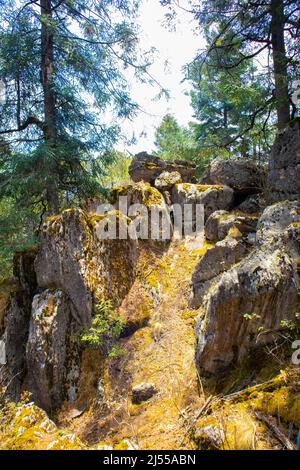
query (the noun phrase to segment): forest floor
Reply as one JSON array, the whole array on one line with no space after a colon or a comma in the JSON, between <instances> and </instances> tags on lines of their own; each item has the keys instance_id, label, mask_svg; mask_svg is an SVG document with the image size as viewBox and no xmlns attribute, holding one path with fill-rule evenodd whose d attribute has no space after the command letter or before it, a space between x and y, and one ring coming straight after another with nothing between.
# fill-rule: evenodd
<instances>
[{"instance_id":1,"label":"forest floor","mask_svg":"<svg viewBox=\"0 0 300 470\"><path fill-rule=\"evenodd\" d=\"M168 248L144 246L141 251L138 276L131 289L118 311L128 326L127 336L121 340L122 354L116 358L103 360L97 351L86 351L83 356L82 374L79 386L79 396L76 404L65 404L55 418L58 427L76 436L86 448L124 450L131 448L146 450L176 450L197 448L194 438L194 431L209 425L223 430L225 438L223 449L286 449L285 440L281 436L289 436L294 440L300 417L299 409L300 399L299 387L294 385L299 378L299 371L289 367L284 350L276 349L276 357L257 358L257 367L240 367L227 374L226 381L228 388L224 390L225 395L231 397L230 391L238 387L238 394L233 394L234 400L228 400L218 393L208 392L207 384L199 377L195 364L195 344L194 323L199 311L191 310L188 306L191 276L196 265L201 257L212 245L203 242L198 248L191 242L179 240L172 242ZM158 393L148 400L138 404L132 403L132 388L141 383L154 384ZM96 388L100 381L104 388L104 397L97 401ZM209 410L199 414L210 399ZM262 422L257 413L262 413Z\"/></svg>"},{"instance_id":2,"label":"forest floor","mask_svg":"<svg viewBox=\"0 0 300 470\"><path fill-rule=\"evenodd\" d=\"M126 448L125 439L140 449L192 449L195 445L191 438L190 427L191 417L196 409L201 406L205 398L202 393L195 365L195 347L194 320L198 312L188 308L189 286L192 273L197 263L208 247L204 242L200 247L195 247L194 242L178 240L173 242L166 251L144 248L140 258L139 276L120 309L120 313L133 322L144 321L145 325L126 338L122 340L123 353L119 358L107 360L105 364L101 366L96 354L87 355L81 393L77 406L83 408L91 390L92 377L101 369L101 378L105 391L105 398L99 406L92 405L80 416L70 421L69 417L74 415L74 410L68 406L64 407L58 417L60 424L67 428L90 446L96 447L100 443L117 448ZM132 387L144 382L154 384L159 392L150 399L138 405L132 403L131 391Z\"/></svg>"}]
</instances>

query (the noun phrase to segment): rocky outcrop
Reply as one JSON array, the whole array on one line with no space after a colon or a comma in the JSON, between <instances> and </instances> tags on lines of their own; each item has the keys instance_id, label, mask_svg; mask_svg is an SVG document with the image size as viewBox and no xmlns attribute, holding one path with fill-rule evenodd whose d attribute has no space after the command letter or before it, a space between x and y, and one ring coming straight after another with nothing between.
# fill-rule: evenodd
<instances>
[{"instance_id":1,"label":"rocky outcrop","mask_svg":"<svg viewBox=\"0 0 300 470\"><path fill-rule=\"evenodd\" d=\"M230 236L224 239L226 240L219 241L213 248L208 249L197 265L193 273L191 282L192 292L190 302L192 307L197 308L201 305L204 295L208 291L212 281L220 274L224 272L244 257L247 252L247 245L243 239L236 239Z\"/></svg>"},{"instance_id":2,"label":"rocky outcrop","mask_svg":"<svg viewBox=\"0 0 300 470\"><path fill-rule=\"evenodd\" d=\"M208 374L217 374L223 372L229 367L239 361L251 349L273 341L280 335L282 320L295 320L295 314L298 308L298 298L299 282L297 268L300 255L300 226L299 203L283 202L267 208L260 220L258 226L258 239L255 248L239 264L223 274L213 282L204 300L203 310L198 318L196 329L197 345L197 363L202 372Z\"/></svg>"},{"instance_id":3,"label":"rocky outcrop","mask_svg":"<svg viewBox=\"0 0 300 470\"><path fill-rule=\"evenodd\" d=\"M122 223L129 224L130 220L118 213L96 216L88 215L79 209L65 210L61 215L47 219L42 228L41 241L38 251L30 252L18 256L15 261L15 275L20 284L20 289L13 295L6 319L5 339L7 360L6 371L9 397L17 400L24 382L38 404L48 411L53 410L66 397L71 401L76 399L76 388L80 365L80 352L78 346L70 343L72 337L77 337L82 327L89 327L97 302L101 300L111 300L114 306L119 306L135 279L135 271L138 254L137 240L129 238L125 240L101 238L100 227L104 228L114 214L117 228Z\"/></svg>"},{"instance_id":4,"label":"rocky outcrop","mask_svg":"<svg viewBox=\"0 0 300 470\"><path fill-rule=\"evenodd\" d=\"M104 227L106 222L111 223L123 221L126 225L129 221L120 214L107 214L103 216L89 216L79 209L72 209L64 212L59 216L51 218L43 225L41 236L41 247L35 261L35 269L37 277L38 287L48 289L61 289L68 296L74 307L74 315L81 324L87 326L91 320L94 299L109 298L113 301L114 305L118 305L128 291L134 280L137 257L137 241L129 238L125 240L115 239L100 239L97 234L99 227Z\"/></svg>"},{"instance_id":5,"label":"rocky outcrop","mask_svg":"<svg viewBox=\"0 0 300 470\"><path fill-rule=\"evenodd\" d=\"M224 239L227 235L230 229L234 227L237 228L242 235L255 232L258 220L258 218L254 216L245 216L238 213L232 212L232 213L225 211L214 211L208 219L205 225L205 236L207 240L212 241L216 241Z\"/></svg>"},{"instance_id":6,"label":"rocky outcrop","mask_svg":"<svg viewBox=\"0 0 300 470\"><path fill-rule=\"evenodd\" d=\"M72 371L74 380L79 377L79 350L74 343L70 352L70 343L72 335L79 335L79 326L76 322L72 321L72 316L71 309L72 305L64 293L60 290L53 291L49 290L45 290L41 294L37 294L33 299L29 330L29 334L26 349L26 362L28 370L27 378L28 388L33 393L33 398L36 404L46 410L51 411L57 407L61 402L62 397L66 396L65 390L70 398L72 398L72 391L76 384L76 380L71 383L67 383ZM72 369L72 362L78 365L75 373Z\"/></svg>"},{"instance_id":7,"label":"rocky outcrop","mask_svg":"<svg viewBox=\"0 0 300 470\"><path fill-rule=\"evenodd\" d=\"M236 158L226 159L218 158L212 161L204 173L201 182L202 184L217 185L226 185L233 189L238 196L245 196L262 192L266 181L266 173L265 169L259 166L254 162L248 159Z\"/></svg>"},{"instance_id":8,"label":"rocky outcrop","mask_svg":"<svg viewBox=\"0 0 300 470\"><path fill-rule=\"evenodd\" d=\"M141 182L113 188L111 195L111 201L115 208L128 216L133 221L132 228L136 228L134 232L137 238L151 241L156 240L156 241L169 242L172 236L172 225L167 205L162 193L148 183Z\"/></svg>"},{"instance_id":9,"label":"rocky outcrop","mask_svg":"<svg viewBox=\"0 0 300 470\"><path fill-rule=\"evenodd\" d=\"M290 126L280 132L276 138L271 153L269 164L269 174L270 194L272 201L277 201L299 199L300 195L300 119L298 118L290 124Z\"/></svg>"},{"instance_id":10,"label":"rocky outcrop","mask_svg":"<svg viewBox=\"0 0 300 470\"><path fill-rule=\"evenodd\" d=\"M226 186L208 185L202 185L183 183L181 184L176 184L172 189L171 195L172 203L181 205L182 207L186 204L197 205L195 204L204 205L204 208L205 220L214 212L221 209L226 210L230 209L233 206L234 194L232 189Z\"/></svg>"},{"instance_id":11,"label":"rocky outcrop","mask_svg":"<svg viewBox=\"0 0 300 470\"><path fill-rule=\"evenodd\" d=\"M195 165L186 161L164 161L155 156L150 155L145 152L141 152L135 156L129 168L129 172L130 176L134 182L138 182L142 181L147 182L153 185L157 177L163 172L178 172L181 176L183 182L193 182L196 174L196 169Z\"/></svg>"}]
</instances>

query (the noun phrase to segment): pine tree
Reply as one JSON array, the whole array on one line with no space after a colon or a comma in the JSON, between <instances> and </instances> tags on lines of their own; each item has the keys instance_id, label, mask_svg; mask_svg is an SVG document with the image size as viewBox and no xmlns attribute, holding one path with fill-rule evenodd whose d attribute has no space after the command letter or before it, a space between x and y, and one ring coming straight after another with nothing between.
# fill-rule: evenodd
<instances>
[{"instance_id":1,"label":"pine tree","mask_svg":"<svg viewBox=\"0 0 300 470\"><path fill-rule=\"evenodd\" d=\"M169 160L179 159L186 160L193 160L195 152L195 142L192 130L189 128L181 127L176 120L171 114L164 115L164 117L155 134L155 144L157 148L156 152L162 159Z\"/></svg>"},{"instance_id":2,"label":"pine tree","mask_svg":"<svg viewBox=\"0 0 300 470\"><path fill-rule=\"evenodd\" d=\"M300 27L300 5L298 0L200 0L190 0L190 11L198 22L203 30L211 32L216 26L220 26L218 34L212 36L207 48L196 57L199 64L205 65L212 54L219 54L222 58L224 49L227 51L227 60L219 63L223 70L232 71L244 62L254 58L263 59L268 58L264 72L268 82L268 98L265 104L265 109L268 114L271 103L275 106L277 117L277 125L278 129L284 128L295 114L296 110L291 99L293 82L299 77L300 63L299 37ZM162 4L170 7L169 17L173 19L176 9L180 12L180 5L177 0L161 0ZM236 47L240 48L242 52L241 57L234 58ZM253 115L253 126L257 115L257 109Z\"/></svg>"},{"instance_id":3,"label":"pine tree","mask_svg":"<svg viewBox=\"0 0 300 470\"><path fill-rule=\"evenodd\" d=\"M275 118L271 102L268 97L268 87L264 77L261 77L252 59L242 60L240 64L232 69L223 68L222 63L237 62L243 57L244 50L238 43L235 48L228 51L222 44L226 47L226 41L219 40L219 50L212 51L202 65L201 59L195 60L189 67L189 78L192 82L193 88L191 95L191 99L195 117L198 123L194 127L199 149L212 156L221 155L240 155L257 159L261 159L271 145L274 135L273 131ZM222 24L216 29L207 33L207 43L211 44L222 29ZM271 106L266 110L266 103Z\"/></svg>"},{"instance_id":4,"label":"pine tree","mask_svg":"<svg viewBox=\"0 0 300 470\"><path fill-rule=\"evenodd\" d=\"M104 0L100 2L89 0L65 0L15 1L1 0L0 27L0 80L5 84L6 98L0 106L0 196L13 196L23 205L33 204L43 206L48 213L57 213L63 205L80 197L93 195L99 189L97 179L103 167L95 157L109 149L119 138L120 130L117 124L118 119L131 117L137 112L137 104L131 100L123 69L133 67L138 78L145 76L149 57L146 53L140 61L137 45L138 39L133 22L138 0ZM106 125L105 118L108 114L112 116L113 125Z\"/></svg>"}]
</instances>

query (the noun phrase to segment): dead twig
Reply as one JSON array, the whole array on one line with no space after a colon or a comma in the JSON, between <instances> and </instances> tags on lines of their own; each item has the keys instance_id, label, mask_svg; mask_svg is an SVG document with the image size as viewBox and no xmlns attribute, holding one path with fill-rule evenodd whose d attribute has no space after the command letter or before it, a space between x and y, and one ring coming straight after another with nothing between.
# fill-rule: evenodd
<instances>
[{"instance_id":1,"label":"dead twig","mask_svg":"<svg viewBox=\"0 0 300 470\"><path fill-rule=\"evenodd\" d=\"M274 422L274 418L267 416L260 412L254 412L254 416L260 421L261 421L266 424L268 428L272 433L277 440L288 450L295 450L295 446L285 435Z\"/></svg>"}]
</instances>

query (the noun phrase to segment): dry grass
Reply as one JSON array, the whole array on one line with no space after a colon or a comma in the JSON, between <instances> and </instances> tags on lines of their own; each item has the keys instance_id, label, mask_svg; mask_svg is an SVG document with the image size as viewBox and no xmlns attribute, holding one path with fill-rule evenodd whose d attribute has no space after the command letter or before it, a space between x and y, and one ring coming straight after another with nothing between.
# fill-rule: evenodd
<instances>
[{"instance_id":1,"label":"dry grass","mask_svg":"<svg viewBox=\"0 0 300 470\"><path fill-rule=\"evenodd\" d=\"M195 351L193 326L195 313L188 310L189 284L193 270L200 257L206 250L208 246L196 250L190 248L182 241L175 241L165 253L144 250L140 260L139 278L135 283L119 311L129 319L134 319L134 323L149 317L148 323L138 329L130 336L122 340L123 355L119 359L107 360L102 377L105 384L105 401L102 406L89 411L69 424L69 428L90 444L94 446L103 441L115 447L125 439L129 439L141 449L192 449L195 445L189 432L188 417L193 408L199 407L203 401L198 392L198 380L194 358ZM150 382L155 384L159 393L151 399L139 405L133 405L131 401L131 387L142 382ZM159 335L157 333L157 324L161 325Z\"/></svg>"}]
</instances>

